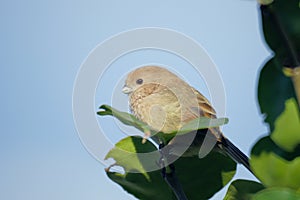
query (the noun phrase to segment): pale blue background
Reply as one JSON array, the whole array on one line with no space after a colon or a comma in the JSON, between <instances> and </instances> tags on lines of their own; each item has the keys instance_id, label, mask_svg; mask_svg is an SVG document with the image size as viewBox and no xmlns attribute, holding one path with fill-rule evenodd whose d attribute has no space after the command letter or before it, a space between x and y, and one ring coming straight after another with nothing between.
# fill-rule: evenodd
<instances>
[{"instance_id":1,"label":"pale blue background","mask_svg":"<svg viewBox=\"0 0 300 200\"><path fill-rule=\"evenodd\" d=\"M72 116L72 92L76 74L82 62L96 45L110 36L129 29L148 26L170 28L181 32L195 39L206 49L218 67L224 82L227 98L227 115L230 119L230 124L223 129L226 135L244 151L248 154L255 141L267 131L257 105L256 93L258 69L270 54L264 44L259 27L258 4L253 0L240 0L162 1L139 1L135 0L119 1L69 1L65 0L41 1L29 1L12 0L0 2L0 50L1 65L0 80L1 101L0 178L0 199L11 200L23 199L27 200L52 199L61 200L70 199L75 200L90 199L134 199L106 177L102 165L90 156L82 145L75 129ZM243 167L239 167L235 178L253 178ZM224 190L216 195L213 199L221 199L224 194Z\"/></svg>"}]
</instances>

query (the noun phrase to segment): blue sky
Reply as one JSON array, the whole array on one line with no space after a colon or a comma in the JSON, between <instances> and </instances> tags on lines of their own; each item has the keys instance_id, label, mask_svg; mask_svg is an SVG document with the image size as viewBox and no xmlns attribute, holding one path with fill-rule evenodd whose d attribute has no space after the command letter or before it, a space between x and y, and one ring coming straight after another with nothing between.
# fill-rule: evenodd
<instances>
[{"instance_id":1,"label":"blue sky","mask_svg":"<svg viewBox=\"0 0 300 200\"><path fill-rule=\"evenodd\" d=\"M102 165L87 152L81 143L75 128L72 111L72 93L76 75L83 61L96 46L109 37L123 31L144 27L159 27L173 29L191 37L204 47L218 68L224 83L226 98L226 113L231 122L223 128L225 135L241 148L245 153L249 154L251 147L267 130L257 106L256 92L258 71L270 53L264 43L260 30L258 6L254 0L207 0L183 2L175 1L139 1L135 0L123 1L32 1L13 0L0 2L1 48L0 88L2 92L1 108L0 171L0 199L14 200L19 199L29 200L42 199L91 199L134 199L106 177ZM243 167L239 167L235 178L253 179L253 178ZM163 62L164 60L154 53L148 56L144 53L145 62ZM134 65L140 63L135 61L135 56L128 55L122 62ZM109 102L99 98L98 105ZM224 193L222 192L212 199L220 199ZM189 80L193 84L197 85L197 80ZM102 91L98 87L97 94Z\"/></svg>"}]
</instances>

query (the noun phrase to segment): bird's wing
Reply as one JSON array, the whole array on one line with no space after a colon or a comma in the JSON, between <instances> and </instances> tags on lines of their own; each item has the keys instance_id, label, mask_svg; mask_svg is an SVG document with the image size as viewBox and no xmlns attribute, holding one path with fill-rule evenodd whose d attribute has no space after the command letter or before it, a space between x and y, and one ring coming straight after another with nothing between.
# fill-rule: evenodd
<instances>
[{"instance_id":1,"label":"bird's wing","mask_svg":"<svg viewBox=\"0 0 300 200\"><path fill-rule=\"evenodd\" d=\"M198 106L199 107L194 107L190 108L192 112L195 112L200 113L200 117L201 116L209 118L216 118L216 113L214 109L208 100L198 91L194 88L192 88L192 91L197 98ZM198 115L199 117L199 114Z\"/></svg>"},{"instance_id":2,"label":"bird's wing","mask_svg":"<svg viewBox=\"0 0 300 200\"><path fill-rule=\"evenodd\" d=\"M193 92L197 99L197 106L194 106L194 105L188 108L187 114L183 114L185 115L185 122L189 122L189 121L199 117L203 117L212 118L212 119L216 118L216 113L214 109L210 103L200 92L193 88L191 88ZM214 127L208 129L210 133L214 135L218 140L222 137L222 134L219 128L220 127Z\"/></svg>"}]
</instances>

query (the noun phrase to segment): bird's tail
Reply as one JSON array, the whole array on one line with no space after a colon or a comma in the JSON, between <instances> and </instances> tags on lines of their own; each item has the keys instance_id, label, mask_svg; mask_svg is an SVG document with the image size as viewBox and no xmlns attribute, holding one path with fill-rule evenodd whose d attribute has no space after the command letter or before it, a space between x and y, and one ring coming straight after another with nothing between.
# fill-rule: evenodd
<instances>
[{"instance_id":1,"label":"bird's tail","mask_svg":"<svg viewBox=\"0 0 300 200\"><path fill-rule=\"evenodd\" d=\"M225 151L228 155L229 156L238 163L244 165L251 173L252 171L249 164L249 158L241 151L237 148L234 144L224 137L222 137L221 146L221 148L225 150Z\"/></svg>"}]
</instances>

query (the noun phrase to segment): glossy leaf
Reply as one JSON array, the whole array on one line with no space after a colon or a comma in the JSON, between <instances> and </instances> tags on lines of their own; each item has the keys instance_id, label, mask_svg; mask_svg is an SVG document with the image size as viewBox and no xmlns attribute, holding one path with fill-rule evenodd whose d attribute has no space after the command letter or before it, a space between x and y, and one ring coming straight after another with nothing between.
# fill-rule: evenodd
<instances>
[{"instance_id":1,"label":"glossy leaf","mask_svg":"<svg viewBox=\"0 0 300 200\"><path fill-rule=\"evenodd\" d=\"M265 39L270 48L274 51L274 57L269 60L262 69L260 74L258 88L258 98L261 112L266 115L265 120L270 126L272 132L274 128L274 123L278 116L283 112L286 100L292 98L296 98L294 87L291 78L284 75L283 70L286 67L294 68L300 65L300 15L299 0L290 0L287 4L286 0L276 0L272 2L267 1L266 5L261 5L262 26Z\"/></svg>"},{"instance_id":2,"label":"glossy leaf","mask_svg":"<svg viewBox=\"0 0 300 200\"><path fill-rule=\"evenodd\" d=\"M282 71L279 61L275 57L268 61L261 71L260 73L258 87L258 99L260 107L261 113L265 114L265 120L270 126L271 132L274 128L274 123L277 118L283 111L285 107L285 102L289 99L295 97L293 85L291 79L285 76Z\"/></svg>"},{"instance_id":3,"label":"glossy leaf","mask_svg":"<svg viewBox=\"0 0 300 200\"><path fill-rule=\"evenodd\" d=\"M286 0L275 0L270 4L261 6L261 11L263 30L266 41L270 48L274 51L279 62L281 66L287 66L294 67L299 66L300 50L300 15L299 0L288 0L288 4Z\"/></svg>"},{"instance_id":4,"label":"glossy leaf","mask_svg":"<svg viewBox=\"0 0 300 200\"><path fill-rule=\"evenodd\" d=\"M106 105L102 105L98 108L101 109L101 110L96 113L101 116L110 115L115 117L119 120L126 125L132 126L144 132L150 132L150 127L148 126L144 123L140 121L134 116L126 112L118 111L118 110L111 107L111 106Z\"/></svg>"},{"instance_id":5,"label":"glossy leaf","mask_svg":"<svg viewBox=\"0 0 300 200\"><path fill-rule=\"evenodd\" d=\"M96 113L101 116L110 115L115 117L123 123L127 125L133 126L142 131L145 133L150 132L148 133L152 132L151 135L159 135L160 137L164 137L165 140L168 141L176 135L182 135L191 132L195 130L204 129L212 127L217 127L228 123L228 119L226 118L222 118L214 119L203 117L198 118L191 121L182 127L179 131L175 131L172 133L165 134L163 133L156 133L155 131L151 131L150 127L144 123L140 121L134 116L128 113L119 111L107 105L103 105L99 108L102 109Z\"/></svg>"},{"instance_id":6,"label":"glossy leaf","mask_svg":"<svg viewBox=\"0 0 300 200\"><path fill-rule=\"evenodd\" d=\"M159 170L149 172L146 168L150 169L151 165L154 167L158 167L158 160L160 159L160 155L156 153L159 157L152 156L154 157L147 159L145 156L150 152L157 152L157 148L150 142L148 141L142 145L142 137L127 137L117 143L113 149L107 154L106 159L113 158L116 162L113 166L119 166L123 168L125 172L124 174L116 172L112 172L110 168L106 169L107 176L113 181L117 183L125 190L139 199L156 199L160 200L169 199L176 199L171 190L166 183L165 183Z\"/></svg>"},{"instance_id":7,"label":"glossy leaf","mask_svg":"<svg viewBox=\"0 0 300 200\"><path fill-rule=\"evenodd\" d=\"M250 164L253 171L257 177L261 180L264 185L269 187L273 186L282 187L287 187L295 190L300 189L300 175L299 171L300 167L300 152L298 148L293 152L289 152L285 151L278 146L273 142L269 136L267 136L258 141L253 148L251 154Z\"/></svg>"},{"instance_id":8,"label":"glossy leaf","mask_svg":"<svg viewBox=\"0 0 300 200\"><path fill-rule=\"evenodd\" d=\"M124 167L126 173L124 174L113 172L108 168L107 173L108 177L113 181L117 183L130 193L139 199L147 200L158 199L163 199L167 200L176 198L173 193L168 187L161 174L161 170L147 172L145 166L150 163L145 159L140 159L142 156L129 156L128 152L136 151L137 154L156 151L156 147L149 142L142 144L142 138L138 137L127 137L116 144L116 147L109 152L106 158L113 158L118 166ZM236 165L230 158L213 150L209 155L202 159L195 157L182 157L174 162L175 172L183 189L189 200L200 200L208 199L221 189L231 180L235 173ZM154 163L154 165L158 165L154 158Z\"/></svg>"},{"instance_id":9,"label":"glossy leaf","mask_svg":"<svg viewBox=\"0 0 300 200\"><path fill-rule=\"evenodd\" d=\"M296 100L292 98L292 99L287 100L285 104L285 109L280 116L276 119L275 124L275 128L271 136L272 140L279 146L285 150L291 152L299 145L300 145L300 115L298 106Z\"/></svg>"},{"instance_id":10,"label":"glossy leaf","mask_svg":"<svg viewBox=\"0 0 300 200\"><path fill-rule=\"evenodd\" d=\"M229 187L225 197L224 200L250 200L253 196L253 195L259 191L264 189L265 187L260 183L248 180L234 180Z\"/></svg>"},{"instance_id":11,"label":"glossy leaf","mask_svg":"<svg viewBox=\"0 0 300 200\"><path fill-rule=\"evenodd\" d=\"M268 188L270 189L266 189L259 192L255 195L253 196L252 200L300 200L300 194L295 191L291 190L287 188Z\"/></svg>"},{"instance_id":12,"label":"glossy leaf","mask_svg":"<svg viewBox=\"0 0 300 200\"><path fill-rule=\"evenodd\" d=\"M143 173L146 177L148 171L152 171L159 168L158 163L161 157L159 152L155 145L153 145L148 139L144 144L141 137L126 137L117 143L114 148L110 150L108 154L106 155L105 159L112 158L116 161L115 165L121 166L126 171L132 173Z\"/></svg>"}]
</instances>

